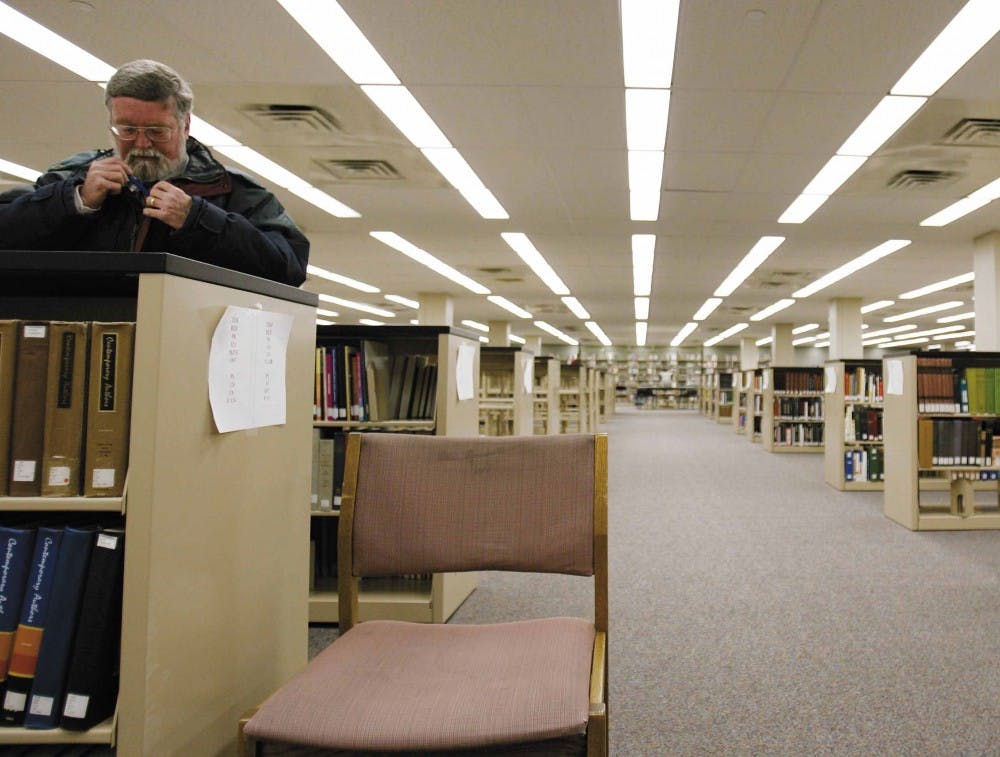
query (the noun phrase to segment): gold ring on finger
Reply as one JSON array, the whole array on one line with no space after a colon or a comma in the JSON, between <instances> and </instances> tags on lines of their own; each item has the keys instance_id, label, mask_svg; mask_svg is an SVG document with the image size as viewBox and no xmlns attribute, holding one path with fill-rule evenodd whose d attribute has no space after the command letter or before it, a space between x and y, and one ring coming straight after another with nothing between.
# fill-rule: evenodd
<instances>
[{"instance_id":1,"label":"gold ring on finger","mask_svg":"<svg viewBox=\"0 0 1000 757\"><path fill-rule=\"evenodd\" d=\"M150 207L156 208L156 198L151 196L148 199Z\"/></svg>"}]
</instances>

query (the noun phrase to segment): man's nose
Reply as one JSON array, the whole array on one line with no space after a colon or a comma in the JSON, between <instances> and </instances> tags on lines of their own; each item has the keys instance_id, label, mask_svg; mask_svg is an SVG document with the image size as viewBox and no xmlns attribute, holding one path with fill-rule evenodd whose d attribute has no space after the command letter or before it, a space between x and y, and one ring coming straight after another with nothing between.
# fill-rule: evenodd
<instances>
[{"instance_id":1,"label":"man's nose","mask_svg":"<svg viewBox=\"0 0 1000 757\"><path fill-rule=\"evenodd\" d=\"M134 144L142 149L147 149L151 147L153 143L152 142L147 135L145 129L138 130L139 131Z\"/></svg>"}]
</instances>

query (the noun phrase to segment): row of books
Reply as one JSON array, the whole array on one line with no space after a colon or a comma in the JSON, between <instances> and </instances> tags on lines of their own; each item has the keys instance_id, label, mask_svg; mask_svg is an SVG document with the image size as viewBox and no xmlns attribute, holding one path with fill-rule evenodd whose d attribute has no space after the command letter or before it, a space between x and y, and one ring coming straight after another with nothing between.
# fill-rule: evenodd
<instances>
[{"instance_id":1,"label":"row of books","mask_svg":"<svg viewBox=\"0 0 1000 757\"><path fill-rule=\"evenodd\" d=\"M917 357L917 395L919 412L967 413L976 414L1000 414L1000 367L979 366L969 365L965 366L955 365L950 357L939 357L931 358Z\"/></svg>"},{"instance_id":2,"label":"row of books","mask_svg":"<svg viewBox=\"0 0 1000 757\"><path fill-rule=\"evenodd\" d=\"M806 370L773 368L773 390L777 392L781 391L807 393L817 393L823 391L823 371L819 369L812 369Z\"/></svg>"},{"instance_id":3,"label":"row of books","mask_svg":"<svg viewBox=\"0 0 1000 757\"><path fill-rule=\"evenodd\" d=\"M389 354L386 344L368 340L360 340L354 343L340 342L316 347L313 419L321 421L375 421L429 419L434 417L436 399L437 369L435 358L423 355Z\"/></svg>"},{"instance_id":4,"label":"row of books","mask_svg":"<svg viewBox=\"0 0 1000 757\"><path fill-rule=\"evenodd\" d=\"M918 467L927 468L938 465L962 465L992 467L995 461L1000 462L1000 420L987 420L967 418L919 418L917 422Z\"/></svg>"},{"instance_id":5,"label":"row of books","mask_svg":"<svg viewBox=\"0 0 1000 757\"><path fill-rule=\"evenodd\" d=\"M846 401L879 402L884 401L884 383L881 368L871 368L864 366L845 367L844 380L844 392Z\"/></svg>"},{"instance_id":6,"label":"row of books","mask_svg":"<svg viewBox=\"0 0 1000 757\"><path fill-rule=\"evenodd\" d=\"M776 422L774 427L772 440L776 446L820 446L824 444L823 435L824 428L822 422L812 423L790 423Z\"/></svg>"},{"instance_id":7,"label":"row of books","mask_svg":"<svg viewBox=\"0 0 1000 757\"><path fill-rule=\"evenodd\" d=\"M3 694L0 704L0 725L44 729L86 730L108 718L114 711L117 694L124 543L124 530L85 525L0 525L0 537L6 547L0 557L0 684Z\"/></svg>"},{"instance_id":8,"label":"row of books","mask_svg":"<svg viewBox=\"0 0 1000 757\"><path fill-rule=\"evenodd\" d=\"M883 437L883 413L881 408L852 405L847 405L845 413L845 442L868 441L881 441Z\"/></svg>"},{"instance_id":9,"label":"row of books","mask_svg":"<svg viewBox=\"0 0 1000 757\"><path fill-rule=\"evenodd\" d=\"M120 496L123 492L128 455L134 323L81 322L0 320L0 496Z\"/></svg>"},{"instance_id":10,"label":"row of books","mask_svg":"<svg viewBox=\"0 0 1000 757\"><path fill-rule=\"evenodd\" d=\"M844 469L845 481L884 481L884 451L876 446L871 448L849 450L845 450Z\"/></svg>"},{"instance_id":11,"label":"row of books","mask_svg":"<svg viewBox=\"0 0 1000 757\"><path fill-rule=\"evenodd\" d=\"M773 402L773 412L775 417L819 419L823 419L823 399L815 398L789 397L776 398Z\"/></svg>"},{"instance_id":12,"label":"row of books","mask_svg":"<svg viewBox=\"0 0 1000 757\"><path fill-rule=\"evenodd\" d=\"M344 463L346 444L346 434L339 431L326 436L319 428L313 428L311 511L330 511L340 509L341 494L344 472Z\"/></svg>"}]
</instances>

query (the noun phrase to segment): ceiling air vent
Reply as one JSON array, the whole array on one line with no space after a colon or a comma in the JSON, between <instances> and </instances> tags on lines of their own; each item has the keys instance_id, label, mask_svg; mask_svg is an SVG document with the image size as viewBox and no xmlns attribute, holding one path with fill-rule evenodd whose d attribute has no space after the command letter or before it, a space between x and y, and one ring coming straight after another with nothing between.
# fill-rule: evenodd
<instances>
[{"instance_id":1,"label":"ceiling air vent","mask_svg":"<svg viewBox=\"0 0 1000 757\"><path fill-rule=\"evenodd\" d=\"M887 187L892 189L909 190L916 190L948 184L954 182L960 174L951 171L918 169L909 169L896 173L887 183Z\"/></svg>"},{"instance_id":2,"label":"ceiling air vent","mask_svg":"<svg viewBox=\"0 0 1000 757\"><path fill-rule=\"evenodd\" d=\"M940 143L961 146L1000 147L1000 119L980 118L963 118L941 138Z\"/></svg>"},{"instance_id":3,"label":"ceiling air vent","mask_svg":"<svg viewBox=\"0 0 1000 757\"><path fill-rule=\"evenodd\" d=\"M322 169L331 175L338 181L370 181L399 180L403 178L399 171L388 161L380 159L330 159L328 160L315 161Z\"/></svg>"},{"instance_id":4,"label":"ceiling air vent","mask_svg":"<svg viewBox=\"0 0 1000 757\"><path fill-rule=\"evenodd\" d=\"M343 131L341 124L330 112L313 105L291 104L256 104L243 107L241 111L253 121L263 130L271 132L293 132L303 134L318 134L339 133Z\"/></svg>"}]
</instances>

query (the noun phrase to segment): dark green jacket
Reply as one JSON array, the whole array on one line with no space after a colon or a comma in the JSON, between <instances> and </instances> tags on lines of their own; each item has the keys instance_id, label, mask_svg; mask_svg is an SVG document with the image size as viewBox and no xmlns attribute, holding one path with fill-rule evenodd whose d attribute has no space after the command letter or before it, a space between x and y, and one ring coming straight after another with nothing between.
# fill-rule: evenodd
<instances>
[{"instance_id":1,"label":"dark green jacket","mask_svg":"<svg viewBox=\"0 0 1000 757\"><path fill-rule=\"evenodd\" d=\"M138 192L128 191L108 196L98 213L82 215L76 212L74 186L82 184L90 163L111 154L111 150L82 152L63 161L39 178L33 188L14 190L0 195L0 249L146 251L167 252L296 286L304 282L310 244L272 194L246 175L221 165L204 145L189 137L187 143L189 162L182 176L169 180L194 198L192 208L183 226L176 230L142 215L144 197Z\"/></svg>"}]
</instances>

